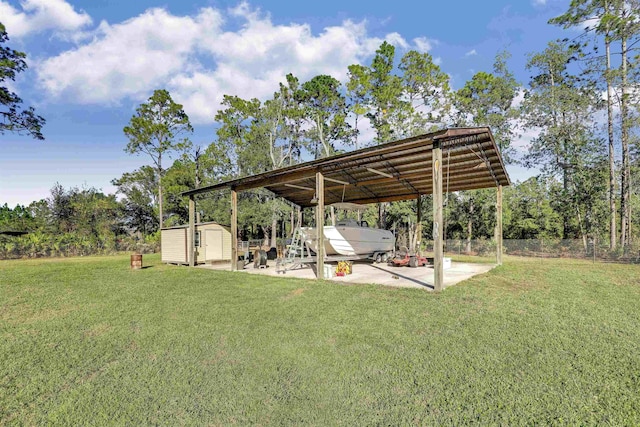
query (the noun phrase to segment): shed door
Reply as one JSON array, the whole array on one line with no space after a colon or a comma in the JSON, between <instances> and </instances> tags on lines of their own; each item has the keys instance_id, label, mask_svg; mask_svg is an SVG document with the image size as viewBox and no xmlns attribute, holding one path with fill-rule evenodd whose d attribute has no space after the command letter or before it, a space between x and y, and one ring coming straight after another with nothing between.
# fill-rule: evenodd
<instances>
[{"instance_id":1,"label":"shed door","mask_svg":"<svg viewBox=\"0 0 640 427\"><path fill-rule=\"evenodd\" d=\"M222 230L216 229L205 229L205 261L212 260L223 260L223 253L224 255L223 246L223 237Z\"/></svg>"}]
</instances>

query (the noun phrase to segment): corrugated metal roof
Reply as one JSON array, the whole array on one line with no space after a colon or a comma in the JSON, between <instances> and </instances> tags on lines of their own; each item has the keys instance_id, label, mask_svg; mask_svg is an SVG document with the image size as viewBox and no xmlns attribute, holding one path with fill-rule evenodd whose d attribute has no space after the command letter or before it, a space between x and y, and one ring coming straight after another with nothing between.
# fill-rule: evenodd
<instances>
[{"instance_id":1,"label":"corrugated metal roof","mask_svg":"<svg viewBox=\"0 0 640 427\"><path fill-rule=\"evenodd\" d=\"M315 193L315 172L322 172L325 178L325 203L350 202L362 204L410 199L432 193L432 148L438 143L442 149L443 191L448 192L510 185L510 181L489 127L473 128L452 128L366 148L256 175L233 180L184 192L188 196L226 188L233 188L238 191L262 187L302 207L314 206L311 200Z\"/></svg>"}]
</instances>

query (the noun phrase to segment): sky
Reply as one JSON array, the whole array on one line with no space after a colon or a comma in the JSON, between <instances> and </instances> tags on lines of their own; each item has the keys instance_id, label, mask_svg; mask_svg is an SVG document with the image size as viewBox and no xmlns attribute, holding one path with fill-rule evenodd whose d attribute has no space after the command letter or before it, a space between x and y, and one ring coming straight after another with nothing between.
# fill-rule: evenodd
<instances>
[{"instance_id":1,"label":"sky","mask_svg":"<svg viewBox=\"0 0 640 427\"><path fill-rule=\"evenodd\" d=\"M191 139L196 145L207 146L215 137L214 117L224 94L267 99L290 72L303 82L318 74L330 74L345 83L348 64L369 64L376 49L385 40L397 46L397 58L410 49L430 53L450 76L453 89L458 89L478 71L491 72L495 55L506 48L512 55L507 65L523 85L530 77L525 67L527 54L543 50L548 42L568 34L546 22L567 10L569 0L405 1L380 2L364 1L230 1L68 0L0 0L0 21L5 25L10 39L7 46L26 53L29 68L13 82L3 82L46 119L43 142L7 132L0 136L0 205L24 205L49 197L51 188L58 182L65 187L94 187L108 194L117 191L110 181L151 161L148 157L126 154L127 140L123 132L138 105L146 101L155 89L166 88L189 116L195 130ZM523 180L536 172L509 164L507 169L513 181ZM521 134L513 145L522 149L532 135Z\"/></svg>"}]
</instances>

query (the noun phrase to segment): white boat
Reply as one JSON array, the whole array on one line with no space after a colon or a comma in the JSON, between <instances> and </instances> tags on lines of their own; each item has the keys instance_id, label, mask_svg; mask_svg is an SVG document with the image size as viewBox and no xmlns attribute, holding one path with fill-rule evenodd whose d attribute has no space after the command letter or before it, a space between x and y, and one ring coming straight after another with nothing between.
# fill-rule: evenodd
<instances>
[{"instance_id":1,"label":"white boat","mask_svg":"<svg viewBox=\"0 0 640 427\"><path fill-rule=\"evenodd\" d=\"M358 222L352 219L344 219L337 222L335 226L324 226L325 250L325 255L335 255L352 256L371 255L375 253L384 253L393 251L395 244L395 238L392 232L384 229L370 228L365 221ZM302 232L307 246L313 251L317 253L317 231L315 227L302 228Z\"/></svg>"}]
</instances>

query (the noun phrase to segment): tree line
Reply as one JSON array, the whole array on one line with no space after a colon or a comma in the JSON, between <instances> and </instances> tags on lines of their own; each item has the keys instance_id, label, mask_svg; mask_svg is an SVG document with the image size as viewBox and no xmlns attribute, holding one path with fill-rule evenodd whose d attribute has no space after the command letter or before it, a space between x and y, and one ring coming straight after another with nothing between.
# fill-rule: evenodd
<instances>
[{"instance_id":1,"label":"tree line","mask_svg":"<svg viewBox=\"0 0 640 427\"><path fill-rule=\"evenodd\" d=\"M159 228L188 222L187 201L179 195L186 190L447 127L490 126L507 165L521 165L539 170L539 175L504 189L504 238L581 239L586 249L589 240L607 241L610 251L620 253L631 250L638 223L638 193L633 184L638 179L638 42L640 7L636 0L573 0L567 11L549 22L566 28L571 38L550 41L543 51L529 53L526 66L530 79L519 83L508 66L509 52L498 52L491 71L479 71L459 89L453 89L449 76L428 53L411 50L399 56L394 46L384 41L368 64L350 65L345 83L325 74L303 81L289 73L267 99L248 99L226 94L215 118L217 127L211 143L201 147L189 140L193 129L181 105L174 102L169 92L159 88L136 112L124 129L129 153L147 155L152 163L113 179L119 195L104 195L94 189L53 189L50 198L25 207L3 208L3 217L30 216L34 221L25 223L29 231L67 233L56 215L59 193L74 194L75 200L88 202L86 210L69 211L83 227L80 235L104 236L99 247L116 249L118 241L154 242ZM445 237L459 239L492 239L495 222L495 192L488 190L449 193L445 197ZM289 233L297 218L296 208L265 190L243 192L239 196L239 225L244 238L266 238L274 246L277 237ZM405 201L374 205L364 214L369 223L395 230L402 242L415 243L417 202ZM219 193L196 199L199 220L229 223L229 194ZM89 222L82 215L94 208L93 199L110 200L112 217ZM430 196L423 197L423 237L429 239L431 233ZM523 132L535 135L526 147L513 146ZM328 208L327 221L335 220L337 213Z\"/></svg>"}]
</instances>

